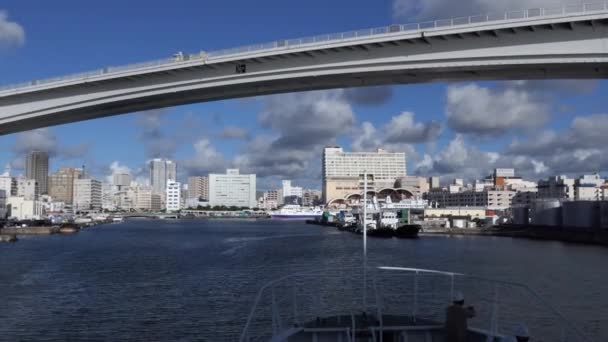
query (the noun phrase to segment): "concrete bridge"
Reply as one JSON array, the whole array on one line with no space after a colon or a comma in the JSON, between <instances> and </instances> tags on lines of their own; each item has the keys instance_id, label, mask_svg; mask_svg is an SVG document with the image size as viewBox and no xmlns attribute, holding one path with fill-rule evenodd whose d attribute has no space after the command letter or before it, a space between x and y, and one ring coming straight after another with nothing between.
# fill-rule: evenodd
<instances>
[{"instance_id":1,"label":"concrete bridge","mask_svg":"<svg viewBox=\"0 0 608 342\"><path fill-rule=\"evenodd\" d=\"M377 85L448 81L574 78L605 78L608 74L608 3L596 3L551 9L531 9L506 13L440 20L424 23L399 25L298 39L280 41L234 49L189 55L180 54L168 59L127 66L105 68L81 74L28 82L20 85L0 87L0 135L60 124L138 111L199 102L297 91Z\"/></svg>"}]
</instances>

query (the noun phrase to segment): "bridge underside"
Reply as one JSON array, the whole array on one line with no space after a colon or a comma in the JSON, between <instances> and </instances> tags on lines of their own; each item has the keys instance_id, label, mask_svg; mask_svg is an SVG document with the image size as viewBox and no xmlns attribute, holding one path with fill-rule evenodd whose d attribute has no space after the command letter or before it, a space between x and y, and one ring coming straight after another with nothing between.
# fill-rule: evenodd
<instances>
[{"instance_id":1,"label":"bridge underside","mask_svg":"<svg viewBox=\"0 0 608 342\"><path fill-rule=\"evenodd\" d=\"M63 82L0 92L0 135L37 128L139 111L209 101L300 91L380 85L482 80L563 79L607 78L608 74L608 14L558 20L526 22L516 24L488 25L457 29L438 29L420 33L391 34L384 37L287 50L262 52L239 57L217 58L211 61L177 63L173 65L97 76L81 80ZM234 72L243 66L245 70Z\"/></svg>"}]
</instances>

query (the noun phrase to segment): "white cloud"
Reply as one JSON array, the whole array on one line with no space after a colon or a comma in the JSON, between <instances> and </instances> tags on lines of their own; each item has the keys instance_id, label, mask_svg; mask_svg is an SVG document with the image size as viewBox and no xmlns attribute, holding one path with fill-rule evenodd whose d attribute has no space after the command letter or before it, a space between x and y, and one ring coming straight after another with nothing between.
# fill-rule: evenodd
<instances>
[{"instance_id":1,"label":"white cloud","mask_svg":"<svg viewBox=\"0 0 608 342\"><path fill-rule=\"evenodd\" d=\"M400 115L393 117L389 123L385 125L383 134L387 135L385 141L389 143L418 143L431 141L437 139L441 133L441 125L437 122L423 123L414 121L414 113L410 112L403 112Z\"/></svg>"},{"instance_id":2,"label":"white cloud","mask_svg":"<svg viewBox=\"0 0 608 342\"><path fill-rule=\"evenodd\" d=\"M8 17L8 13L6 11L0 10L0 47L19 47L24 45L26 36L24 28L18 23L13 21L9 21Z\"/></svg>"},{"instance_id":3,"label":"white cloud","mask_svg":"<svg viewBox=\"0 0 608 342\"><path fill-rule=\"evenodd\" d=\"M109 184L113 182L113 178L115 174L122 174L127 173L132 175L132 171L129 167L125 165L121 165L119 161L114 161L109 165L108 175L106 176L106 180Z\"/></svg>"},{"instance_id":4,"label":"white cloud","mask_svg":"<svg viewBox=\"0 0 608 342\"><path fill-rule=\"evenodd\" d=\"M227 126L219 133L218 137L222 139L231 140L231 139L238 140L248 140L251 138L249 132L245 129L239 127L233 126Z\"/></svg>"},{"instance_id":5,"label":"white cloud","mask_svg":"<svg viewBox=\"0 0 608 342\"><path fill-rule=\"evenodd\" d=\"M547 122L549 118L549 105L525 91L513 88L492 89L473 84L466 85L455 85L449 87L447 93L446 114L449 127L457 132L484 136L505 134L513 129L529 129L537 127Z\"/></svg>"},{"instance_id":6,"label":"white cloud","mask_svg":"<svg viewBox=\"0 0 608 342\"><path fill-rule=\"evenodd\" d=\"M189 175L203 175L212 172L223 172L229 165L229 164L222 154L216 149L208 139L203 138L194 143L194 155L190 158L183 161L181 163Z\"/></svg>"}]
</instances>

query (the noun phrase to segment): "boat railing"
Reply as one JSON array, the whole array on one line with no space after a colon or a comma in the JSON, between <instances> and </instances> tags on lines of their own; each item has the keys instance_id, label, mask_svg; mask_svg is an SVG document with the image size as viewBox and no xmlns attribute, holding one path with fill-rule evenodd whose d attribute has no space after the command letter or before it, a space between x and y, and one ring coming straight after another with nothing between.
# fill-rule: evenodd
<instances>
[{"instance_id":1,"label":"boat railing","mask_svg":"<svg viewBox=\"0 0 608 342\"><path fill-rule=\"evenodd\" d=\"M410 268L388 267L367 268L367 276L363 277L363 268L345 268L295 273L267 284L258 292L240 337L240 342L267 341L287 341L285 331L294 333L322 329L342 334L343 340L354 340L356 330L366 329L371 332L375 341L382 342L383 332L391 331L403 332L418 330L424 325L436 330L443 327L446 307L451 303L455 291L464 292L466 304L475 306L476 317L470 320L470 330L492 342L512 333L518 324L526 324L535 339L557 341L592 341L578 326L574 324L527 286L521 284L455 273Z\"/></svg>"}]
</instances>

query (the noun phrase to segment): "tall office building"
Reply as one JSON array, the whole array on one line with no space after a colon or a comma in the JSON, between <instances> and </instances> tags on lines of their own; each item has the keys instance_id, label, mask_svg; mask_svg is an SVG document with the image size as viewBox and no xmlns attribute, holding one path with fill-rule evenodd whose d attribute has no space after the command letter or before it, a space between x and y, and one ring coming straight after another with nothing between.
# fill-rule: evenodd
<instances>
[{"instance_id":1,"label":"tall office building","mask_svg":"<svg viewBox=\"0 0 608 342\"><path fill-rule=\"evenodd\" d=\"M238 169L228 169L226 174L209 174L209 202L211 206L230 206L254 208L257 204L256 197L256 174L240 174Z\"/></svg>"},{"instance_id":2,"label":"tall office building","mask_svg":"<svg viewBox=\"0 0 608 342\"><path fill-rule=\"evenodd\" d=\"M323 175L323 201L328 202L334 199L341 198L350 194L360 192L359 177L365 172L373 178L376 186L383 187L393 187L395 179L406 176L406 158L405 153L392 153L379 149L375 152L346 152L340 147L335 147L326 147L324 150L322 163Z\"/></svg>"},{"instance_id":3,"label":"tall office building","mask_svg":"<svg viewBox=\"0 0 608 342\"><path fill-rule=\"evenodd\" d=\"M66 204L74 204L74 181L81 178L83 174L82 169L72 168L61 168L57 171L49 176L49 191L48 193L54 201L63 202Z\"/></svg>"},{"instance_id":4,"label":"tall office building","mask_svg":"<svg viewBox=\"0 0 608 342\"><path fill-rule=\"evenodd\" d=\"M206 200L209 198L209 181L208 177L195 176L197 177L188 177L188 198L199 198L201 197Z\"/></svg>"},{"instance_id":5,"label":"tall office building","mask_svg":"<svg viewBox=\"0 0 608 342\"><path fill-rule=\"evenodd\" d=\"M101 209L102 205L102 184L100 181L93 179L75 179L74 182L74 205L75 209L80 210L97 210Z\"/></svg>"},{"instance_id":6,"label":"tall office building","mask_svg":"<svg viewBox=\"0 0 608 342\"><path fill-rule=\"evenodd\" d=\"M150 184L152 189L155 193L164 195L166 191L167 183L169 180L176 181L177 171L176 163L170 160L164 159L159 159L157 158L150 161L149 165L150 169Z\"/></svg>"},{"instance_id":7,"label":"tall office building","mask_svg":"<svg viewBox=\"0 0 608 342\"><path fill-rule=\"evenodd\" d=\"M30 179L34 179L38 183L39 193L42 194L48 194L48 182L49 160L48 153L40 151L31 151L26 158L26 178Z\"/></svg>"}]
</instances>

